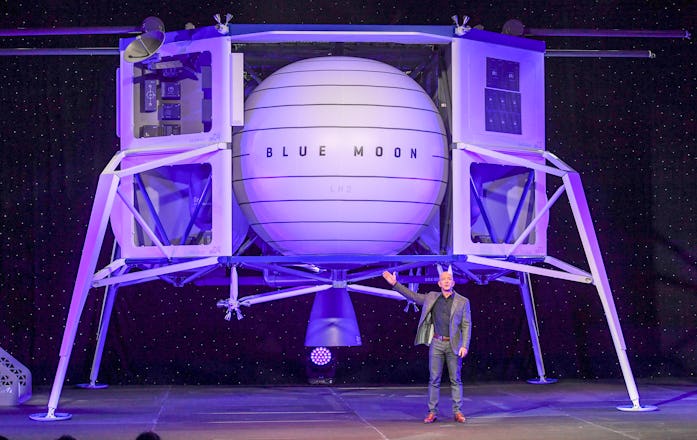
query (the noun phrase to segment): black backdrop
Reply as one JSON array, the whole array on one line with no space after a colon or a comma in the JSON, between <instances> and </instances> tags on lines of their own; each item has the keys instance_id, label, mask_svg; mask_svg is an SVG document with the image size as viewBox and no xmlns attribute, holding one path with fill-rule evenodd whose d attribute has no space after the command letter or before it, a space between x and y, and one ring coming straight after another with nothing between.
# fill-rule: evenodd
<instances>
[{"instance_id":1,"label":"black backdrop","mask_svg":"<svg viewBox=\"0 0 697 440\"><path fill-rule=\"evenodd\" d=\"M593 49L652 49L657 59L546 59L547 148L581 172L635 373L637 377L694 376L697 363L696 201L697 50L692 40L547 38L548 48ZM65 57L0 57L0 203L0 345L32 369L36 385L52 382L97 177L119 146L115 132L115 56ZM304 334L312 297L289 299L245 309L244 320L225 322L214 302L227 296L226 288L177 288L156 282L119 290L99 381L110 383L292 384L305 382ZM168 30L181 29L187 21L202 27L213 24L212 14L232 12L237 23L449 24L452 13L471 15L471 23L498 32L505 21L516 17L531 28L682 29L693 31L697 22L696 1L596 1L590 7L576 1L427 2L389 0L363 3L346 0L211 2L101 2L40 1L38 5L4 3L0 19L0 27L135 26L150 14L162 18ZM537 277L534 283L546 367L550 377L587 379L620 377L620 371L597 293L591 286ZM418 315L401 311L404 303L366 296L353 297L364 344L360 347L340 349L337 379L340 383L425 383L427 374L425 348L412 346ZM513 285L458 286L473 301L473 346L462 371L465 381L516 380L535 376L535 367L520 297ZM68 382L87 381L103 294L92 290L82 318L68 374ZM581 264L581 255L568 208L559 202L549 229L549 249L554 255ZM58 47L117 46L114 36L0 39L3 47ZM98 267L109 261L106 249Z\"/></svg>"}]
</instances>

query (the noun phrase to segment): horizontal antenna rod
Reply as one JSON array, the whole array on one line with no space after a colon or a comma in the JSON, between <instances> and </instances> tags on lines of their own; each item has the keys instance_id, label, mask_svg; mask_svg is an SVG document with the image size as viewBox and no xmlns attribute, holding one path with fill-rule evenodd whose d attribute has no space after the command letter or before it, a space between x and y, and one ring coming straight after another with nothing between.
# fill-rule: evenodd
<instances>
[{"instance_id":1,"label":"horizontal antenna rod","mask_svg":"<svg viewBox=\"0 0 697 440\"><path fill-rule=\"evenodd\" d=\"M550 57L554 58L559 57L586 58L655 58L656 54L648 50L560 50L548 49L545 53L545 57Z\"/></svg>"},{"instance_id":2,"label":"horizontal antenna rod","mask_svg":"<svg viewBox=\"0 0 697 440\"><path fill-rule=\"evenodd\" d=\"M117 47L111 48L106 47L104 48L10 48L0 49L0 56L60 56L67 55L71 56L78 55L101 56L107 55L111 56L115 55L119 55L119 51Z\"/></svg>"},{"instance_id":3,"label":"horizontal antenna rod","mask_svg":"<svg viewBox=\"0 0 697 440\"><path fill-rule=\"evenodd\" d=\"M65 35L84 35L107 34L134 34L157 30L164 32L164 23L159 18L151 16L146 18L140 26L110 26L76 27L35 28L0 29L0 37L21 37L42 36Z\"/></svg>"},{"instance_id":4,"label":"horizontal antenna rod","mask_svg":"<svg viewBox=\"0 0 697 440\"><path fill-rule=\"evenodd\" d=\"M605 37L648 38L680 38L691 39L691 34L685 30L632 30L610 29L552 29L530 28L525 28L523 35L528 36L568 37Z\"/></svg>"},{"instance_id":5,"label":"horizontal antenna rod","mask_svg":"<svg viewBox=\"0 0 697 440\"><path fill-rule=\"evenodd\" d=\"M39 36L64 35L79 35L102 34L119 34L140 33L143 31L142 27L136 27L130 26L128 27L80 27L58 28L42 28L30 29L26 28L8 29L0 29L0 37L16 37Z\"/></svg>"}]
</instances>

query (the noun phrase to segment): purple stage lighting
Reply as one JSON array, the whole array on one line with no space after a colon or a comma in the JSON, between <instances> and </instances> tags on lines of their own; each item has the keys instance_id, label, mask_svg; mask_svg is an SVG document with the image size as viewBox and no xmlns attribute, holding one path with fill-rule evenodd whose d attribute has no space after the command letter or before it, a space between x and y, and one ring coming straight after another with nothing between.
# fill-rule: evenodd
<instances>
[{"instance_id":1,"label":"purple stage lighting","mask_svg":"<svg viewBox=\"0 0 697 440\"><path fill-rule=\"evenodd\" d=\"M310 355L310 359L313 364L319 366L324 366L330 363L332 359L332 353L328 348L324 347L316 347L311 351Z\"/></svg>"},{"instance_id":2,"label":"purple stage lighting","mask_svg":"<svg viewBox=\"0 0 697 440\"><path fill-rule=\"evenodd\" d=\"M330 288L330 289L316 293L306 332L305 346L314 347L361 346L362 342L354 309L347 288Z\"/></svg>"},{"instance_id":3,"label":"purple stage lighting","mask_svg":"<svg viewBox=\"0 0 697 440\"><path fill-rule=\"evenodd\" d=\"M334 383L334 378L336 370L336 360L329 348L323 346L313 347L308 356L306 363L306 372L309 384L314 385L330 385Z\"/></svg>"},{"instance_id":4,"label":"purple stage lighting","mask_svg":"<svg viewBox=\"0 0 697 440\"><path fill-rule=\"evenodd\" d=\"M304 346L317 348L305 360L310 384L333 384L338 359L326 347L360 346L362 342L349 291L400 300L404 297L388 288L359 284L388 270L410 273L410 286L429 281L428 266L451 263L457 275L483 285L493 280L520 286L540 383L550 383L543 366L530 274L594 285L600 298L632 405L619 408L631 411L655 410L656 406L641 406L611 290L579 172L545 149L545 42L469 28L455 20L455 35L452 26L294 25L228 25L228 16L214 27L163 34L158 24L148 27L149 40L138 37L120 41L121 62L116 77L118 100L117 132L122 145L99 177L60 351L60 358L46 412L30 416L39 421L68 420L72 414L56 412L84 306L91 288L107 287L90 383L95 386L117 288L159 279L178 287L192 283L228 286L229 297L218 302L228 320L243 307L315 293ZM588 266L577 267L548 254L546 234L551 206L566 193ZM108 266L96 270L110 221L118 245ZM240 296L240 284L267 285L271 291ZM562 179L555 193L547 197L546 179ZM238 275L237 268L259 272L264 276ZM337 48L357 56L330 55Z\"/></svg>"},{"instance_id":5,"label":"purple stage lighting","mask_svg":"<svg viewBox=\"0 0 697 440\"><path fill-rule=\"evenodd\" d=\"M283 255L352 254L382 255L397 253L416 240L439 208L445 193L448 162L448 145L444 124L434 103L417 82L397 68L375 60L355 57L327 56L301 60L280 69L260 83L245 101L245 127L233 135L233 189L242 209L254 230L264 241Z\"/></svg>"}]
</instances>

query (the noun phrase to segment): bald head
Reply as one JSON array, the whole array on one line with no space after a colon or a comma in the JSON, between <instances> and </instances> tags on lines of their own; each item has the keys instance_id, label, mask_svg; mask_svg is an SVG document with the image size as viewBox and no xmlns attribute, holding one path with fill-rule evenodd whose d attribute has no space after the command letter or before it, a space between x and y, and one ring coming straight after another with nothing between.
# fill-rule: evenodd
<instances>
[{"instance_id":1,"label":"bald head","mask_svg":"<svg viewBox=\"0 0 697 440\"><path fill-rule=\"evenodd\" d=\"M438 285L441 289L444 294L449 295L452 291L453 287L455 286L455 282L452 273L448 271L443 271L440 275Z\"/></svg>"}]
</instances>

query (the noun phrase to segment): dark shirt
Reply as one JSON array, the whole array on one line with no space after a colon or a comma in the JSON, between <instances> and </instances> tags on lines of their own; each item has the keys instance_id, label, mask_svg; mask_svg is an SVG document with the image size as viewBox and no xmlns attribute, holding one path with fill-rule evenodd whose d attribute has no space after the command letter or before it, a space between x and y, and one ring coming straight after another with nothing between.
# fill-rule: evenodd
<instances>
[{"instance_id":1,"label":"dark shirt","mask_svg":"<svg viewBox=\"0 0 697 440\"><path fill-rule=\"evenodd\" d=\"M431 312L433 317L435 334L448 337L450 336L449 331L449 325L452 306L453 304L454 294L451 294L447 299L441 294L434 304Z\"/></svg>"}]
</instances>

